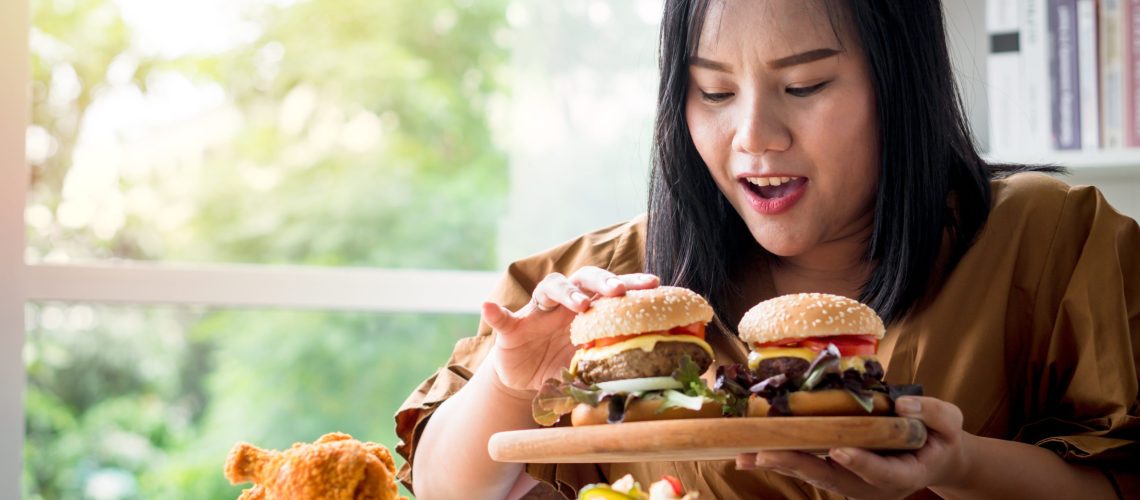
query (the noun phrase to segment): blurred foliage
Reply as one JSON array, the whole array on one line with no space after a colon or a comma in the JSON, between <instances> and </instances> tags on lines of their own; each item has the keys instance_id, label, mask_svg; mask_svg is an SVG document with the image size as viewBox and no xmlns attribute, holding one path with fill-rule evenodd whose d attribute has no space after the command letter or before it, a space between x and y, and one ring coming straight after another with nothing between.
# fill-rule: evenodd
<instances>
[{"instance_id":1,"label":"blurred foliage","mask_svg":"<svg viewBox=\"0 0 1140 500\"><path fill-rule=\"evenodd\" d=\"M145 50L112 0L33 0L33 124L49 134L50 150L32 164L30 205L46 208L51 218L29 227L29 251L37 255L63 255L72 260L115 258L146 260L473 269L493 269L496 226L506 201L506 156L494 145L488 114L505 90L500 76L509 56L502 44L504 1L431 0L388 2L349 0L243 3L245 16L261 29L256 38L221 51L168 57ZM223 311L40 304L29 308L27 422L23 491L27 499L118 498L235 498L241 490L223 480L222 465L230 446L241 440L279 449L338 429L395 448L392 415L407 394L445 360L456 340L475 331L474 316L263 311ZM87 114L101 97L125 87L144 96L169 75L225 89L224 107L238 117L232 138L203 145L192 158L115 177L116 196L142 192L159 201L156 211L179 209L185 216L170 222L152 210L129 211L111 232L63 223L61 209ZM112 77L115 61L130 61L130 78Z\"/></svg>"}]
</instances>

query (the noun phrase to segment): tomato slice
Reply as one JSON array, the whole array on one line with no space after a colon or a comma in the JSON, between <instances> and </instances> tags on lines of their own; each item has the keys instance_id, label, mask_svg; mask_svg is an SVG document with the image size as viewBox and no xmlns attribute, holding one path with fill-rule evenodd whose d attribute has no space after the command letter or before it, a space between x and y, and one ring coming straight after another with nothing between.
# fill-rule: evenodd
<instances>
[{"instance_id":1,"label":"tomato slice","mask_svg":"<svg viewBox=\"0 0 1140 500\"><path fill-rule=\"evenodd\" d=\"M694 323L687 326L672 328L669 332L669 334L684 334L696 336L702 340L706 338L706 324L697 322L699 323Z\"/></svg>"},{"instance_id":2,"label":"tomato slice","mask_svg":"<svg viewBox=\"0 0 1140 500\"><path fill-rule=\"evenodd\" d=\"M817 352L824 350L828 344L834 344L838 349L842 356L871 356L876 354L879 341L875 336L869 335L854 336L820 337L806 339L802 342L805 347Z\"/></svg>"},{"instance_id":3,"label":"tomato slice","mask_svg":"<svg viewBox=\"0 0 1140 500\"><path fill-rule=\"evenodd\" d=\"M685 493L682 485L679 479L673 476L669 475L663 475L662 479L668 482L672 488L673 491L676 496L681 496Z\"/></svg>"},{"instance_id":4,"label":"tomato slice","mask_svg":"<svg viewBox=\"0 0 1140 500\"><path fill-rule=\"evenodd\" d=\"M805 340L800 338L793 338L787 339L763 343L753 343L753 346L757 348L782 347L795 347Z\"/></svg>"},{"instance_id":5,"label":"tomato slice","mask_svg":"<svg viewBox=\"0 0 1140 500\"><path fill-rule=\"evenodd\" d=\"M780 347L788 348L793 347L801 347L810 349L817 352L824 350L829 343L836 345L842 356L867 356L876 354L879 341L874 335L843 335L837 336L787 339L764 343L753 343L753 347L757 349L765 348Z\"/></svg>"},{"instance_id":6,"label":"tomato slice","mask_svg":"<svg viewBox=\"0 0 1140 500\"><path fill-rule=\"evenodd\" d=\"M589 347L603 347L615 344L626 341L639 336L639 334L634 334L630 335L626 335L614 337L599 339L591 343L592 345Z\"/></svg>"}]
</instances>

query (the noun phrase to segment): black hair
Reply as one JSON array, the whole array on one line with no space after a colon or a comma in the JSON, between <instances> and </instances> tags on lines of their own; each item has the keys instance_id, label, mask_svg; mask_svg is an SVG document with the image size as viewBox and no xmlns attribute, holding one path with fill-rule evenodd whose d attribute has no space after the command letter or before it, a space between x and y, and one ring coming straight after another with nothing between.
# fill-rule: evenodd
<instances>
[{"instance_id":1,"label":"black hair","mask_svg":"<svg viewBox=\"0 0 1140 500\"><path fill-rule=\"evenodd\" d=\"M991 204L990 180L1025 170L1059 172L1064 169L1048 166L988 165L975 148L954 78L946 42L940 0L879 1L871 0L825 0L835 33L842 21L852 28L868 63L875 94L880 154L880 169L872 233L864 259L875 265L858 298L875 309L888 325L904 317L927 297L927 289L941 278L931 275L938 266L944 237L949 237L950 253L941 268L945 277L967 250L987 220ZM660 276L663 283L688 287L706 296L720 314L738 291L731 276L749 256L768 257L716 185L692 141L685 118L690 58L695 52L710 0L667 0L662 20L659 44L660 76L650 178L645 270Z\"/></svg>"}]
</instances>

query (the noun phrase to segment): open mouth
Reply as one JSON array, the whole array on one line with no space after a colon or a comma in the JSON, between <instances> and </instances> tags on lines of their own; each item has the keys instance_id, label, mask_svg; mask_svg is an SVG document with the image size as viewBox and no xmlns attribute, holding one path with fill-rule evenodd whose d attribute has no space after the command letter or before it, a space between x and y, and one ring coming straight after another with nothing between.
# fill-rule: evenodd
<instances>
[{"instance_id":1,"label":"open mouth","mask_svg":"<svg viewBox=\"0 0 1140 500\"><path fill-rule=\"evenodd\" d=\"M741 179L746 188L760 197L764 199L777 199L786 197L798 191L807 181L807 177L749 177Z\"/></svg>"}]
</instances>

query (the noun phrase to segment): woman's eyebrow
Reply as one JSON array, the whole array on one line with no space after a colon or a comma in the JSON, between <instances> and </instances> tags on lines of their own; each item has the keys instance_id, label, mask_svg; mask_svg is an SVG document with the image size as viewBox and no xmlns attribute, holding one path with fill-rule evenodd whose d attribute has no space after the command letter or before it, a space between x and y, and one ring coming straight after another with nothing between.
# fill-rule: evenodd
<instances>
[{"instance_id":1,"label":"woman's eyebrow","mask_svg":"<svg viewBox=\"0 0 1140 500\"><path fill-rule=\"evenodd\" d=\"M780 69L788 67L812 62L834 56L840 53L840 50L829 48L820 48L788 56L770 61L766 64L772 69ZM731 73L732 69L731 65L697 56L692 56L689 60L690 65L704 68L720 72Z\"/></svg>"},{"instance_id":2,"label":"woman's eyebrow","mask_svg":"<svg viewBox=\"0 0 1140 500\"><path fill-rule=\"evenodd\" d=\"M728 73L732 73L732 67L725 63L714 61L696 56L689 57L689 65L705 68L716 71Z\"/></svg>"},{"instance_id":3,"label":"woman's eyebrow","mask_svg":"<svg viewBox=\"0 0 1140 500\"><path fill-rule=\"evenodd\" d=\"M812 62L837 55L841 51L830 48L820 48L769 61L767 64L771 69L779 69L801 64Z\"/></svg>"}]
</instances>

